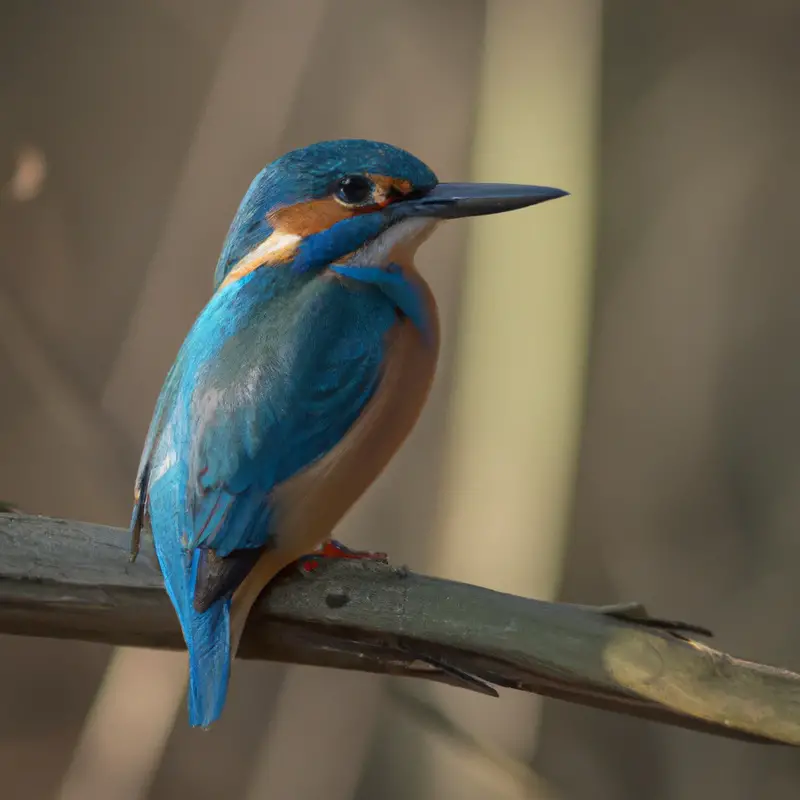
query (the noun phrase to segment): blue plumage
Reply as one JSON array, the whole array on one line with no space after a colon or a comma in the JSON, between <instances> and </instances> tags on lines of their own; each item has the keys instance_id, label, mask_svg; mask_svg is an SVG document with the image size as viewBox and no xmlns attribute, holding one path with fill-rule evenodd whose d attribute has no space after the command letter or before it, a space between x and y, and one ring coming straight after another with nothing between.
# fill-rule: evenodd
<instances>
[{"instance_id":1,"label":"blue plumage","mask_svg":"<svg viewBox=\"0 0 800 800\"><path fill-rule=\"evenodd\" d=\"M362 140L325 142L286 154L265 168L251 184L231 225L214 274L214 294L186 338L159 396L140 462L131 526L135 553L141 528L149 523L167 591L177 613L189 653L189 708L191 725L208 726L219 716L225 701L231 661L248 612L262 586L289 561L324 537L385 465L413 426L433 379L438 349L438 321L430 290L411 264L412 253L440 219L519 208L564 194L546 187L440 184L429 168L409 153L389 145ZM303 510L308 496L324 498L322 513L285 515Z\"/></svg>"},{"instance_id":2,"label":"blue plumage","mask_svg":"<svg viewBox=\"0 0 800 800\"><path fill-rule=\"evenodd\" d=\"M330 276L262 268L216 293L187 336L162 396L160 427L162 431L149 458L149 509L158 557L190 651L190 718L192 725L207 725L216 718L223 704L229 669L229 597L220 598L201 614L193 606L200 548L211 548L222 558L237 550L270 546L270 490L334 447L358 416L374 390L380 374L385 334L397 318L393 304L379 290L358 284L347 286Z\"/></svg>"},{"instance_id":3,"label":"blue plumage","mask_svg":"<svg viewBox=\"0 0 800 800\"><path fill-rule=\"evenodd\" d=\"M427 165L407 152L387 144L367 140L353 139L322 142L285 154L267 166L255 177L243 199L231 225L215 271L215 287L219 285L230 270L243 256L273 231L265 212L328 195L335 180L351 173L365 173L389 175L407 180L420 192L436 186L437 178ZM372 219L365 222L363 216L353 217L354 225L343 225L331 236L325 236L328 248L332 246L339 252L328 259L334 260L362 244L377 233L383 221L379 215L370 215ZM322 242L309 242L314 249Z\"/></svg>"},{"instance_id":4,"label":"blue plumage","mask_svg":"<svg viewBox=\"0 0 800 800\"><path fill-rule=\"evenodd\" d=\"M386 219L379 213L369 213L343 220L335 224L330 228L307 238L299 245L297 253L292 262L292 270L301 272L331 264L357 249L365 242L374 238L386 228Z\"/></svg>"}]
</instances>

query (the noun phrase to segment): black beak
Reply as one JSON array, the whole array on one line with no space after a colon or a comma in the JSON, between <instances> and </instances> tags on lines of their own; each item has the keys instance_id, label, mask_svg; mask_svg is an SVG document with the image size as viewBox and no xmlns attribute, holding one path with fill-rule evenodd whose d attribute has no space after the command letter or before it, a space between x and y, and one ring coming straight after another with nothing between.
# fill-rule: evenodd
<instances>
[{"instance_id":1,"label":"black beak","mask_svg":"<svg viewBox=\"0 0 800 800\"><path fill-rule=\"evenodd\" d=\"M473 183L440 183L422 196L397 201L390 206L391 213L401 217L425 216L443 219L474 216L499 213L523 208L568 195L568 192L555 188L540 186L508 184Z\"/></svg>"}]
</instances>

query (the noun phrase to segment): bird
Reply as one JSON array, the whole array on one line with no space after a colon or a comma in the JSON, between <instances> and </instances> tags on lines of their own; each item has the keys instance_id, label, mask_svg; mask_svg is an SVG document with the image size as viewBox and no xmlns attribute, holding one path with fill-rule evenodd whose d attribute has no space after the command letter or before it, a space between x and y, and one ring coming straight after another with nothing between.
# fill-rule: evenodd
<instances>
[{"instance_id":1,"label":"bird","mask_svg":"<svg viewBox=\"0 0 800 800\"><path fill-rule=\"evenodd\" d=\"M135 485L131 527L131 559L136 559L142 530L151 532L159 565L188 650L189 672L188 705L190 726L208 728L220 717L226 700L231 668L248 614L264 587L289 565L322 548L325 555L369 558L330 539L336 525L387 465L415 425L431 388L439 351L439 317L433 293L413 263L416 251L442 221L520 209L568 194L552 187L508 184L442 183L425 163L400 147L364 139L342 139L317 143L285 153L260 171L248 188L230 226L214 272L213 293L191 327L164 382L143 447Z\"/></svg>"}]
</instances>

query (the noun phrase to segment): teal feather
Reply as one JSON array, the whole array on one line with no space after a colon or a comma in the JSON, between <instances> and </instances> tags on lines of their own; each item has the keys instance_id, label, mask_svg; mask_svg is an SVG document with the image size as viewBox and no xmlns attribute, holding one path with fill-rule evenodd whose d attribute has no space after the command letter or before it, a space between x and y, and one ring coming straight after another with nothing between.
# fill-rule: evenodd
<instances>
[{"instance_id":1,"label":"teal feather","mask_svg":"<svg viewBox=\"0 0 800 800\"><path fill-rule=\"evenodd\" d=\"M190 716L192 724L209 725L222 709L229 672L229 597L218 598L201 614L194 607L200 549L211 548L222 557L242 549L271 546L270 491L332 449L358 417L378 385L386 335L397 319L395 306L383 293L372 287L317 274L293 275L284 270L260 269L216 293L189 333L165 388L149 466L149 512L157 553L167 588L178 613L190 653Z\"/></svg>"},{"instance_id":2,"label":"teal feather","mask_svg":"<svg viewBox=\"0 0 800 800\"><path fill-rule=\"evenodd\" d=\"M380 381L388 332L403 314L424 323L417 300L397 275L383 285L378 272L336 275L324 268L379 235L390 222L380 213L363 213L302 240L292 264L261 267L230 284L222 284L236 263L273 232L268 214L276 208L330 195L333 180L356 171L403 178L420 190L436 185L435 175L420 161L397 147L359 140L321 143L286 155L263 170L252 183L232 223L215 272L216 291L187 336L160 394L144 447L137 479L138 500L131 519L134 533L148 519L169 597L175 607L189 652L189 723L208 727L220 714L225 701L231 662L231 595L263 550L276 545L271 502L272 490L332 450L362 413Z\"/></svg>"}]
</instances>

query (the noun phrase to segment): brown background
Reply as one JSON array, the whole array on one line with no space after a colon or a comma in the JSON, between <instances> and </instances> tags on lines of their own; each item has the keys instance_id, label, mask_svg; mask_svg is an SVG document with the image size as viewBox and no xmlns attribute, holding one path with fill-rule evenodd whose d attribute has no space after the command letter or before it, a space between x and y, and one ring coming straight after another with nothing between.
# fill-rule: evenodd
<instances>
[{"instance_id":1,"label":"brown background","mask_svg":"<svg viewBox=\"0 0 800 800\"><path fill-rule=\"evenodd\" d=\"M231 216L252 174L284 150L326 137L361 136L391 141L420 155L443 177L469 178L487 10L514 0L295 0L158 0L153 2L4 0L0 14L0 497L40 513L125 525L139 449L158 389L183 335L210 292L211 272ZM800 123L800 4L788 0L675 2L610 0L602 7L602 65L598 77L597 196L593 297L580 455L561 572L564 598L585 602L641 599L654 609L712 626L723 648L745 657L800 669L797 611L800 606L800 450L796 409L800 408L800 227L797 223ZM122 713L103 741L86 744L77 779L73 759L111 654L101 646L2 637L0 665L0 798L145 798L429 798L445 796L421 730L387 701L381 680L253 664L238 666L225 719L208 735L188 731L183 707L145 767L125 760L149 729ZM747 746L548 701L540 721L532 707L528 728L540 724L537 743L516 750L566 800L795 799L800 791L800 761L794 751ZM451 384L467 226L447 226L420 258L443 309L447 342L433 399L409 444L348 524L348 542L390 550L394 558L424 569L437 529L435 522ZM127 690L137 704L176 666L167 658L146 660ZM527 797L492 772L473 796ZM488 547L503 550L504 541L487 530ZM558 86L563 74L529 76ZM531 49L547 31L530 28Z\"/></svg>"}]
</instances>

